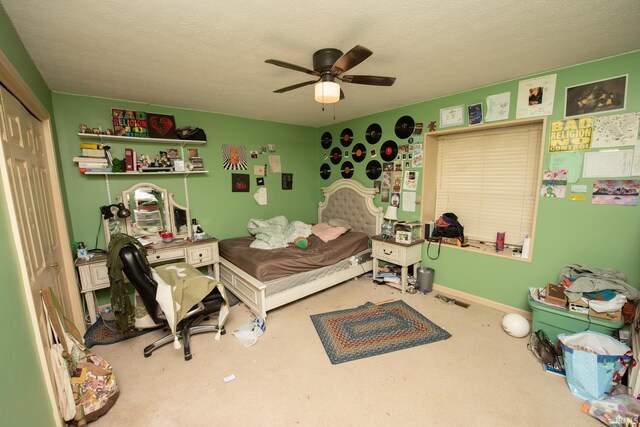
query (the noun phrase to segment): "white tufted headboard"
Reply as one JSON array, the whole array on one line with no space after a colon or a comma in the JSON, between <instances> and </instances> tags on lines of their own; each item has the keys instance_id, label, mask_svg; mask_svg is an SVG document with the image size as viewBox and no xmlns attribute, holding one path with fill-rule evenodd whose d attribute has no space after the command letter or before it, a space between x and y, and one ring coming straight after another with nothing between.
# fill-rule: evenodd
<instances>
[{"instance_id":1,"label":"white tufted headboard","mask_svg":"<svg viewBox=\"0 0 640 427\"><path fill-rule=\"evenodd\" d=\"M348 221L354 231L364 232L371 236L380 234L383 217L383 209L374 205L373 201L375 194L375 189L371 188L367 188L358 182L348 179L340 179L327 187L321 188L324 194L325 200L319 203L318 212L318 222L327 222L332 219L340 219Z\"/></svg>"}]
</instances>

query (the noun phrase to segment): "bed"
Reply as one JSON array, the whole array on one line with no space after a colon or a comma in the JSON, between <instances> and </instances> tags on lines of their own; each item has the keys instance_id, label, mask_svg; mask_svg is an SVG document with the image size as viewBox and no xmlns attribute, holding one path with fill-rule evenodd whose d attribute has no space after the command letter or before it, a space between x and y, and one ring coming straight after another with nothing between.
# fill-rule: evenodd
<instances>
[{"instance_id":1,"label":"bed","mask_svg":"<svg viewBox=\"0 0 640 427\"><path fill-rule=\"evenodd\" d=\"M373 202L375 190L352 180L344 179L335 182L329 186L322 188L324 199L318 206L318 223L327 223L333 219L345 220L350 224L351 230L326 247L316 236L309 236L309 250L303 250L296 248L278 249L272 251L290 251L289 263L285 268L285 274L280 273L274 274L271 265L272 250L251 249L251 257L265 256L267 261L260 266L241 268L240 258L232 252L237 250L247 258L247 247L253 238L248 237L226 239L219 242L220 254L220 280L226 288L239 298L255 315L266 318L268 311L344 282L372 270L372 262L367 238L379 233L383 215L382 208L376 207ZM307 264L301 271L294 269L292 260L297 259L297 264ZM342 253L338 258L330 259L326 256L327 252ZM345 249L335 249L337 244L346 244L350 253ZM300 254L304 254L309 258L300 259Z\"/></svg>"}]
</instances>

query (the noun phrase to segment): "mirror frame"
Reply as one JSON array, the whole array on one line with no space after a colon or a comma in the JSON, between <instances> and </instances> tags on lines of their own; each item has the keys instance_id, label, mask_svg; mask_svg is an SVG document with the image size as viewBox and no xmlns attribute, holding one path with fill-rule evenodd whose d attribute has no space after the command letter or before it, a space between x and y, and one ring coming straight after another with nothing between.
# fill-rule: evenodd
<instances>
[{"instance_id":1,"label":"mirror frame","mask_svg":"<svg viewBox=\"0 0 640 427\"><path fill-rule=\"evenodd\" d=\"M186 238L190 240L192 237L192 232L190 212L189 208L179 204L174 200L174 194L170 192L168 197L169 201L170 216L171 230L175 238L180 238L185 235L179 235L175 219L174 210L176 208L185 211L186 218L186 222L187 234Z\"/></svg>"}]
</instances>

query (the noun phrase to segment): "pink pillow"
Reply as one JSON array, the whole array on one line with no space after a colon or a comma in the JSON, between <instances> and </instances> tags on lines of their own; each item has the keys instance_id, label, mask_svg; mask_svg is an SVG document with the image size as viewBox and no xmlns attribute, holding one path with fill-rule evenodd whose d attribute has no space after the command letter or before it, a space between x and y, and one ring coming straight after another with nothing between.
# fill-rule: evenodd
<instances>
[{"instance_id":1,"label":"pink pillow","mask_svg":"<svg viewBox=\"0 0 640 427\"><path fill-rule=\"evenodd\" d=\"M325 242L328 242L337 238L348 231L348 229L344 227L333 227L326 223L321 223L312 225L311 232Z\"/></svg>"}]
</instances>

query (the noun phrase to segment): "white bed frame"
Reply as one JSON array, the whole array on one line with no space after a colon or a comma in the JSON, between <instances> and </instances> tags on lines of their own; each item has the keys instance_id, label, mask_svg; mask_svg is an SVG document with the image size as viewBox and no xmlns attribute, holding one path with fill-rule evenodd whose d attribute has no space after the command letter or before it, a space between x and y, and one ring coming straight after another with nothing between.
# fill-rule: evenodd
<instances>
[{"instance_id":1,"label":"white bed frame","mask_svg":"<svg viewBox=\"0 0 640 427\"><path fill-rule=\"evenodd\" d=\"M248 274L221 256L220 261L220 282L233 293L248 307L257 315L266 318L268 311L320 291L336 285L372 270L372 264L371 260L325 276L277 293L267 296L265 283ZM318 212L318 222L327 222L332 219L342 219L348 221L354 231L364 232L371 236L379 234L383 216L383 209L374 205L375 189L365 187L358 182L346 179L341 179L326 187L322 188L325 200L319 203Z\"/></svg>"}]
</instances>

